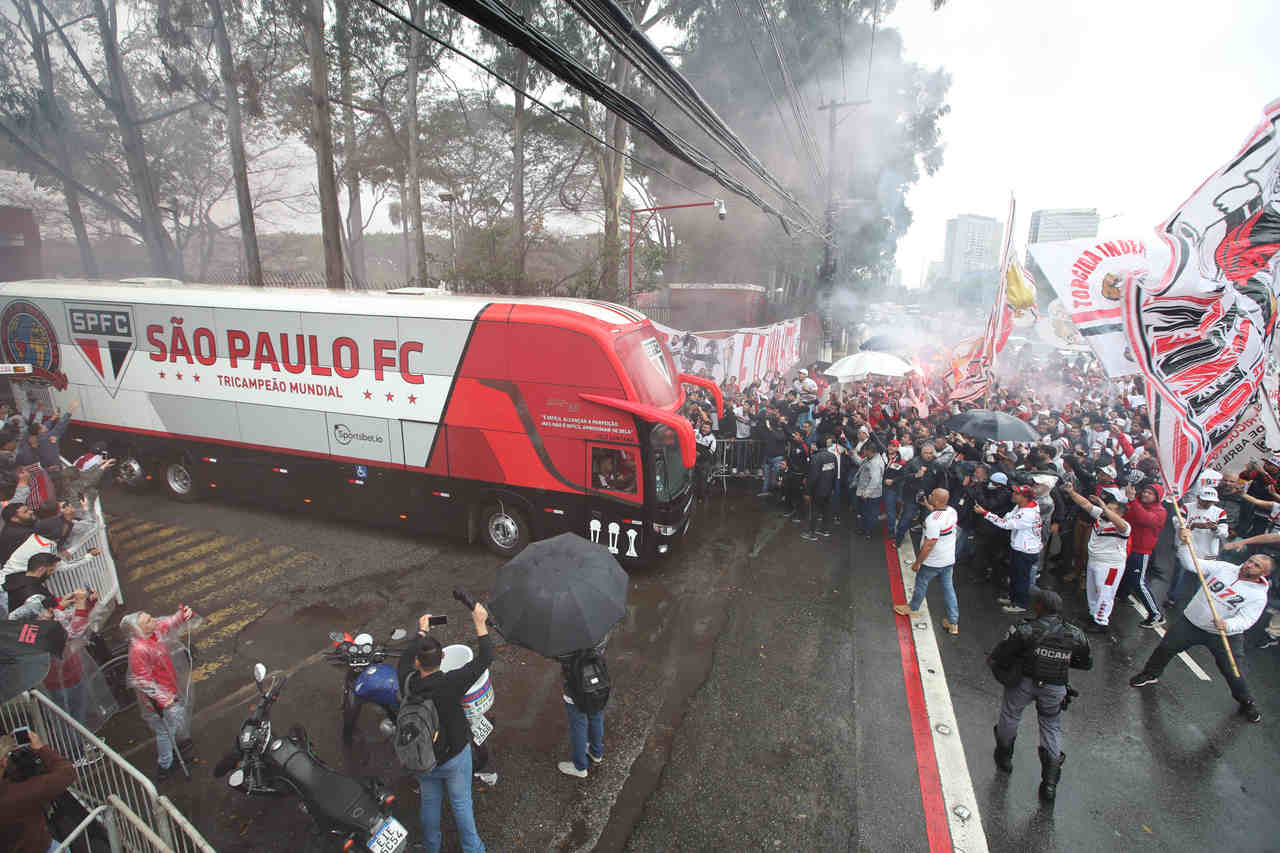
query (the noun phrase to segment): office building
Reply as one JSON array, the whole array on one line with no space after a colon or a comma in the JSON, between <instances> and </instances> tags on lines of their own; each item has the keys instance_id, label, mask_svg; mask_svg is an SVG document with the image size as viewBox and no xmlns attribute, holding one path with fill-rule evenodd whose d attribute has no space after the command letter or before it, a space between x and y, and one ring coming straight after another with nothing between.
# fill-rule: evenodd
<instances>
[{"instance_id":1,"label":"office building","mask_svg":"<svg viewBox=\"0 0 1280 853\"><path fill-rule=\"evenodd\" d=\"M999 255L1003 229L1002 223L991 217L968 214L963 214L948 221L942 271L945 279L958 280L973 272L996 269L999 264Z\"/></svg>"},{"instance_id":2,"label":"office building","mask_svg":"<svg viewBox=\"0 0 1280 853\"><path fill-rule=\"evenodd\" d=\"M1046 209L1032 212L1027 244L1078 239L1089 239L1097 236L1100 218L1096 209Z\"/></svg>"}]
</instances>

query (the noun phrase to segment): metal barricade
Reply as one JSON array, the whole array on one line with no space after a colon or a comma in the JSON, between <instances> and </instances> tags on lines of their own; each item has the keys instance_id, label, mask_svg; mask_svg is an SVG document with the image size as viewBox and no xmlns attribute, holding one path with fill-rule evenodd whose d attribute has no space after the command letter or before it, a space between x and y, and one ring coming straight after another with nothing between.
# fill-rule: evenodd
<instances>
[{"instance_id":1,"label":"metal barricade","mask_svg":"<svg viewBox=\"0 0 1280 853\"><path fill-rule=\"evenodd\" d=\"M720 480L723 490L727 493L727 479L732 478L749 478L760 477L763 464L763 442L750 439L718 439L715 458L710 476Z\"/></svg>"},{"instance_id":2,"label":"metal barricade","mask_svg":"<svg viewBox=\"0 0 1280 853\"><path fill-rule=\"evenodd\" d=\"M70 595L77 588L91 588L97 591L101 602L114 598L118 606L124 603L115 563L108 545L107 534L100 498L95 498L92 509L95 525L92 532L73 543L73 558L79 553L84 553L95 547L101 552L84 564L74 568L55 571L48 581L49 590L59 597Z\"/></svg>"},{"instance_id":3,"label":"metal barricade","mask_svg":"<svg viewBox=\"0 0 1280 853\"><path fill-rule=\"evenodd\" d=\"M73 845L88 829L92 823L105 819L105 813L112 807L109 805L101 805L90 811L87 815L73 831L55 847L53 853L61 853L73 850Z\"/></svg>"},{"instance_id":4,"label":"metal barricade","mask_svg":"<svg viewBox=\"0 0 1280 853\"><path fill-rule=\"evenodd\" d=\"M70 789L85 808L92 810L104 805L114 805L116 809L105 814L107 821L114 815L122 815L124 819L110 824L107 829L130 851L171 850L215 853L213 849L167 798L160 796L151 780L47 697L37 690L29 690L0 708L0 722L7 726L30 725L45 743L61 755L76 758L77 777ZM156 838L161 846L152 846Z\"/></svg>"}]
</instances>

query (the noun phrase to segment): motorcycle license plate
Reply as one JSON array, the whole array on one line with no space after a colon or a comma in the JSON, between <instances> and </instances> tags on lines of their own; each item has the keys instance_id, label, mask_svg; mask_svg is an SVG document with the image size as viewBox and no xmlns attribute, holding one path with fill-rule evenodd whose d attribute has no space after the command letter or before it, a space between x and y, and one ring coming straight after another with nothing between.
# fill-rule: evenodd
<instances>
[{"instance_id":1,"label":"motorcycle license plate","mask_svg":"<svg viewBox=\"0 0 1280 853\"><path fill-rule=\"evenodd\" d=\"M377 831L366 845L372 853L400 853L404 846L408 835L407 829L394 818L389 818Z\"/></svg>"},{"instance_id":2,"label":"motorcycle license plate","mask_svg":"<svg viewBox=\"0 0 1280 853\"><path fill-rule=\"evenodd\" d=\"M477 745L482 744L493 731L495 726L483 716L477 716L469 719L473 735L473 742Z\"/></svg>"}]
</instances>

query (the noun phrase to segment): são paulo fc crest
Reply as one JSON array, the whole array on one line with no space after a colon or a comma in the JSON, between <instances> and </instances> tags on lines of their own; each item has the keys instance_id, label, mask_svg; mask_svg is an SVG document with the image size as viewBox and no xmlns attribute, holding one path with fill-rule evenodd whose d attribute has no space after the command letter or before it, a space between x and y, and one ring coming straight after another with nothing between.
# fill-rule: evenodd
<instances>
[{"instance_id":1,"label":"s\u00e3o paulo fc crest","mask_svg":"<svg viewBox=\"0 0 1280 853\"><path fill-rule=\"evenodd\" d=\"M115 396L135 350L134 319L131 306L68 303L66 307L70 339L109 394Z\"/></svg>"},{"instance_id":2,"label":"s\u00e3o paulo fc crest","mask_svg":"<svg viewBox=\"0 0 1280 853\"><path fill-rule=\"evenodd\" d=\"M48 318L40 309L30 302L23 300L9 302L0 313L0 350L5 363L30 365L29 379L50 384L61 390L66 388L67 378L61 370L60 351L55 330Z\"/></svg>"}]
</instances>

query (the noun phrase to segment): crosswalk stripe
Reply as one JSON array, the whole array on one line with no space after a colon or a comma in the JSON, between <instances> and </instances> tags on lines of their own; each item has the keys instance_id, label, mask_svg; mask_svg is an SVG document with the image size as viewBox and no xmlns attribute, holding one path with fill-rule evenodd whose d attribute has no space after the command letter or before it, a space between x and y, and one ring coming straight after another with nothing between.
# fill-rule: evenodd
<instances>
[{"instance_id":1,"label":"crosswalk stripe","mask_svg":"<svg viewBox=\"0 0 1280 853\"><path fill-rule=\"evenodd\" d=\"M108 531L113 540L121 542L127 541L137 536L160 527L160 523L136 519L129 519L122 522L108 524Z\"/></svg>"},{"instance_id":2,"label":"crosswalk stripe","mask_svg":"<svg viewBox=\"0 0 1280 853\"><path fill-rule=\"evenodd\" d=\"M188 529L174 526L176 527L162 527L156 530L147 531L140 535L123 541L117 544L117 549L123 553L128 554L132 552L138 552L152 547L158 544L170 541L182 535L188 535L194 532Z\"/></svg>"},{"instance_id":3,"label":"crosswalk stripe","mask_svg":"<svg viewBox=\"0 0 1280 853\"><path fill-rule=\"evenodd\" d=\"M258 564L241 567L240 578L251 578L253 584L259 586L275 579L288 570L308 562L314 558L311 554L295 553L294 555L283 560L263 565ZM211 601L216 601L219 593L215 591L198 600L199 604L206 605ZM220 608L218 613L222 612L225 608ZM184 598L186 593L184 588Z\"/></svg>"},{"instance_id":4,"label":"crosswalk stripe","mask_svg":"<svg viewBox=\"0 0 1280 853\"><path fill-rule=\"evenodd\" d=\"M232 604L222 608L204 618L204 624L197 630L197 637L202 647L214 648L220 643L232 638L242 629L265 613L268 608L260 603L241 599Z\"/></svg>"},{"instance_id":5,"label":"crosswalk stripe","mask_svg":"<svg viewBox=\"0 0 1280 853\"><path fill-rule=\"evenodd\" d=\"M138 581L162 571L168 570L180 565L189 564L197 558L212 551L227 547L233 541L227 537L217 537L172 554L165 556L146 565L142 565L130 572L129 580ZM144 554L130 556L129 561L135 563L145 562L146 558ZM180 575L186 575L189 570L185 566ZM187 538L197 540L204 534Z\"/></svg>"},{"instance_id":6,"label":"crosswalk stripe","mask_svg":"<svg viewBox=\"0 0 1280 853\"><path fill-rule=\"evenodd\" d=\"M230 565L259 552L267 559L276 559L293 550L285 546L266 547L265 543L257 539L237 544L227 551L191 563L188 572L166 574L146 584L143 589L150 593L185 580L182 590L184 595L193 597L211 586L220 584L230 576L238 573L246 567L241 564Z\"/></svg>"},{"instance_id":7,"label":"crosswalk stripe","mask_svg":"<svg viewBox=\"0 0 1280 853\"><path fill-rule=\"evenodd\" d=\"M129 564L139 564L158 557L163 557L178 549L189 547L217 538L222 538L227 541L231 541L229 537L218 537L214 531L197 530L184 532L177 536L168 538L161 542L155 542L140 550L120 549L124 557Z\"/></svg>"},{"instance_id":8,"label":"crosswalk stripe","mask_svg":"<svg viewBox=\"0 0 1280 853\"><path fill-rule=\"evenodd\" d=\"M223 654L215 657L210 660L199 665L192 670L192 679L193 683L199 683L217 672L224 666L231 661L233 655L227 654Z\"/></svg>"}]
</instances>

